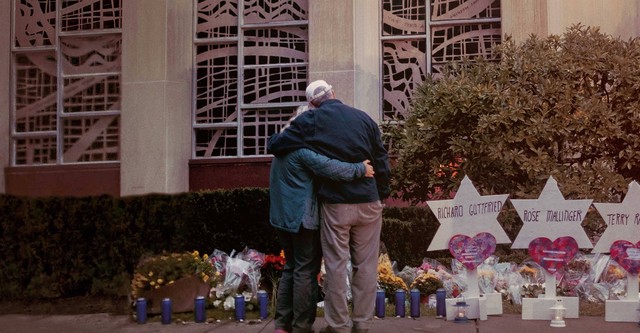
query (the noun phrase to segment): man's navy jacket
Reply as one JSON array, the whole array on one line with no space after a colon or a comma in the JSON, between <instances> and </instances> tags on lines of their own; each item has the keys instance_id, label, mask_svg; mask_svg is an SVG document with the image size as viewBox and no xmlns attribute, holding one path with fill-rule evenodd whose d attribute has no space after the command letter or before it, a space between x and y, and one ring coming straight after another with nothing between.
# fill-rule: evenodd
<instances>
[{"instance_id":1,"label":"man's navy jacket","mask_svg":"<svg viewBox=\"0 0 640 333\"><path fill-rule=\"evenodd\" d=\"M298 116L285 131L271 136L268 141L267 151L277 156L281 156L299 148L305 147L332 158L352 163L370 160L375 172L375 178L360 178L350 182L334 181L322 178L318 192L318 195L323 202L332 203L364 203L388 198L390 191L389 187L390 171L388 155L382 142L378 125L365 112L346 105L335 98L322 103L319 108L310 110Z\"/></svg>"}]
</instances>

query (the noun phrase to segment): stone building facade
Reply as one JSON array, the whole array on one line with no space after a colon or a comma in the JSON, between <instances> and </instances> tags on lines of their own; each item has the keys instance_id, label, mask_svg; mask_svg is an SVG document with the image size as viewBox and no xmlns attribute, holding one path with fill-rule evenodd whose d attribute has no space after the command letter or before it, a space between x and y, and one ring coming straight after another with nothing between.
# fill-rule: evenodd
<instances>
[{"instance_id":1,"label":"stone building facade","mask_svg":"<svg viewBox=\"0 0 640 333\"><path fill-rule=\"evenodd\" d=\"M240 187L267 187L271 157L266 152L266 138L280 129L303 101L306 83L320 78L332 83L340 100L368 112L377 121L400 121L408 112L412 89L445 62L468 56L492 57L492 49L508 34L519 42L531 35L561 34L574 23L598 27L607 34L627 38L640 36L640 2L633 0L293 0L13 0L0 2L0 106L0 193L31 196L62 195L78 196L107 194L121 196Z\"/></svg>"}]
</instances>

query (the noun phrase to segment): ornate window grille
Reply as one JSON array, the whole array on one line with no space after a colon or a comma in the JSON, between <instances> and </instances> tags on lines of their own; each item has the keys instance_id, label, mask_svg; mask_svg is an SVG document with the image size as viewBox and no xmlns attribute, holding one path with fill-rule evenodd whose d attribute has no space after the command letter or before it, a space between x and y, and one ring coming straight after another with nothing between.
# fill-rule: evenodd
<instances>
[{"instance_id":1,"label":"ornate window grille","mask_svg":"<svg viewBox=\"0 0 640 333\"><path fill-rule=\"evenodd\" d=\"M12 154L11 163L15 166L68 164L118 161L120 152L119 125L120 118L121 36L121 0L13 0L12 87L12 109L11 126Z\"/></svg>"},{"instance_id":2,"label":"ornate window grille","mask_svg":"<svg viewBox=\"0 0 640 333\"><path fill-rule=\"evenodd\" d=\"M383 98L382 115L383 121L400 121L406 117L409 111L411 95L416 86L424 81L428 73L436 75L443 64L450 61L460 60L466 57L483 57L487 59L494 59L493 47L501 42L501 25L500 0L382 0L382 29L381 33L382 53Z\"/></svg>"},{"instance_id":3,"label":"ornate window grille","mask_svg":"<svg viewBox=\"0 0 640 333\"><path fill-rule=\"evenodd\" d=\"M283 1L279 0L197 0L194 43L195 51L194 72L193 143L192 158L247 157L266 155L266 142L269 136L282 128L293 115L298 106L304 104L308 70L308 0Z\"/></svg>"}]
</instances>

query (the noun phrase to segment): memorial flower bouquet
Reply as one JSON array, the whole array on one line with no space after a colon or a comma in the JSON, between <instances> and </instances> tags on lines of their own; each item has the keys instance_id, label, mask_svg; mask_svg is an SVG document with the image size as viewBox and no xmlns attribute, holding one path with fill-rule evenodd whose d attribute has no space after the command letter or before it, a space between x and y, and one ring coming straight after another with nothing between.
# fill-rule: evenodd
<instances>
[{"instance_id":1,"label":"memorial flower bouquet","mask_svg":"<svg viewBox=\"0 0 640 333\"><path fill-rule=\"evenodd\" d=\"M478 274L478 281L479 287L481 292L486 294L495 292L497 283L497 273L494 267L490 265L483 264L479 266L477 270Z\"/></svg>"},{"instance_id":2,"label":"memorial flower bouquet","mask_svg":"<svg viewBox=\"0 0 640 333\"><path fill-rule=\"evenodd\" d=\"M594 281L591 262L588 256L579 253L575 258L568 263L560 280L558 283L559 290L559 294L563 296L577 296L578 287L588 281Z\"/></svg>"},{"instance_id":3,"label":"memorial flower bouquet","mask_svg":"<svg viewBox=\"0 0 640 333\"><path fill-rule=\"evenodd\" d=\"M398 277L402 278L406 285L411 285L414 280L421 274L423 273L423 271L416 267L405 266L401 271L397 273Z\"/></svg>"},{"instance_id":4,"label":"memorial flower bouquet","mask_svg":"<svg viewBox=\"0 0 640 333\"><path fill-rule=\"evenodd\" d=\"M605 271L603 275L603 280L609 283L616 283L616 282L625 278L627 273L616 263L612 261L607 266Z\"/></svg>"},{"instance_id":5,"label":"memorial flower bouquet","mask_svg":"<svg viewBox=\"0 0 640 333\"><path fill-rule=\"evenodd\" d=\"M446 297L457 297L466 287L466 281L461 278L460 276L454 275L443 266L439 266L441 267L435 271L431 270L429 272L435 275L441 281L446 292Z\"/></svg>"},{"instance_id":6,"label":"memorial flower bouquet","mask_svg":"<svg viewBox=\"0 0 640 333\"><path fill-rule=\"evenodd\" d=\"M279 255L269 254L265 255L265 259L261 269L264 276L268 278L272 281L278 281L282 274L282 271L286 262L286 260L284 255L284 251L281 251Z\"/></svg>"},{"instance_id":7,"label":"memorial flower bouquet","mask_svg":"<svg viewBox=\"0 0 640 333\"><path fill-rule=\"evenodd\" d=\"M524 261L520 266L517 271L520 276L519 282L522 283L521 292L521 297L526 298L537 298L539 294L543 294L545 292L544 279L544 269L536 263L532 261Z\"/></svg>"},{"instance_id":8,"label":"memorial flower bouquet","mask_svg":"<svg viewBox=\"0 0 640 333\"><path fill-rule=\"evenodd\" d=\"M388 254L381 254L378 261L378 285L380 289L384 289L386 297L391 300L395 299L394 297L396 290L401 289L406 290L408 289L404 281L393 272L392 266Z\"/></svg>"},{"instance_id":9,"label":"memorial flower bouquet","mask_svg":"<svg viewBox=\"0 0 640 333\"><path fill-rule=\"evenodd\" d=\"M203 280L201 281L208 283L213 287L222 281L222 273L215 268L213 258L210 258L209 255L205 254L200 255L199 251L195 251L191 253L191 254L195 263L195 274Z\"/></svg>"},{"instance_id":10,"label":"memorial flower bouquet","mask_svg":"<svg viewBox=\"0 0 640 333\"><path fill-rule=\"evenodd\" d=\"M222 283L215 288L214 294L217 299L225 298L231 295L247 292L256 296L261 277L261 269L264 263L265 255L257 250L245 248L243 251L236 253L234 249L229 255L219 251L216 257L221 258L216 260L215 264L224 267L224 278ZM224 264L220 260L225 260Z\"/></svg>"},{"instance_id":11,"label":"memorial flower bouquet","mask_svg":"<svg viewBox=\"0 0 640 333\"><path fill-rule=\"evenodd\" d=\"M610 259L603 271L600 280L603 283L607 286L608 292L607 299L621 299L626 293L627 273L618 263Z\"/></svg>"},{"instance_id":12,"label":"memorial flower bouquet","mask_svg":"<svg viewBox=\"0 0 640 333\"><path fill-rule=\"evenodd\" d=\"M518 272L526 282L531 283L542 283L544 273L542 272L540 267L536 263L532 262L525 262L519 267Z\"/></svg>"},{"instance_id":13,"label":"memorial flower bouquet","mask_svg":"<svg viewBox=\"0 0 640 333\"><path fill-rule=\"evenodd\" d=\"M134 299L140 296L142 292L149 290L158 289L166 285L170 285L179 279L195 275L212 286L214 286L222 280L221 274L215 270L207 254L201 256L197 250L191 253L164 253L160 255L147 257L142 259L136 268L131 283L131 295Z\"/></svg>"},{"instance_id":14,"label":"memorial flower bouquet","mask_svg":"<svg viewBox=\"0 0 640 333\"><path fill-rule=\"evenodd\" d=\"M269 254L265 255L264 262L261 269L262 276L266 278L268 282L268 286L263 286L263 288L270 288L271 292L271 302L275 305L277 294L277 290L279 282L282 276L282 272L284 268L286 261L284 251L281 251L279 255Z\"/></svg>"},{"instance_id":15,"label":"memorial flower bouquet","mask_svg":"<svg viewBox=\"0 0 640 333\"><path fill-rule=\"evenodd\" d=\"M437 289L444 287L443 283L435 274L428 272L423 272L411 283L410 288L419 290L421 295L424 296L435 294Z\"/></svg>"}]
</instances>

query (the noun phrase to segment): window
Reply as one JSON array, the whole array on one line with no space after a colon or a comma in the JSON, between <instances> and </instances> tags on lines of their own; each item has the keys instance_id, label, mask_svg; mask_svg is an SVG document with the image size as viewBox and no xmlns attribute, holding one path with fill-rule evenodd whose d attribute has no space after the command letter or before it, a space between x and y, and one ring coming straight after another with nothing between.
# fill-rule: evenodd
<instances>
[{"instance_id":1,"label":"window","mask_svg":"<svg viewBox=\"0 0 640 333\"><path fill-rule=\"evenodd\" d=\"M297 106L304 104L308 72L308 0L283 1L279 0L197 0L196 16L195 47L193 129L193 158L246 157L266 155L266 143L269 136L284 126L293 115Z\"/></svg>"},{"instance_id":2,"label":"window","mask_svg":"<svg viewBox=\"0 0 640 333\"><path fill-rule=\"evenodd\" d=\"M12 87L12 165L47 165L113 161L118 161L120 152L119 133L120 110L121 0L13 0Z\"/></svg>"},{"instance_id":3,"label":"window","mask_svg":"<svg viewBox=\"0 0 640 333\"><path fill-rule=\"evenodd\" d=\"M383 121L389 121L406 117L409 107L412 94L417 85L424 81L427 73L438 74L438 69L447 62L461 59L465 57L483 57L487 59L494 59L493 47L501 42L500 0L382 0L382 24L381 39L382 47L383 103Z\"/></svg>"}]
</instances>

